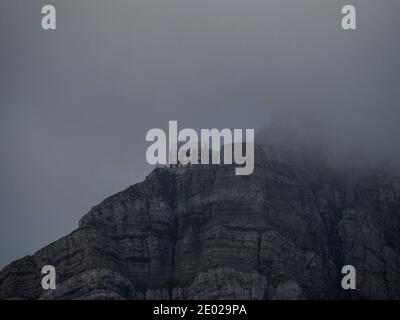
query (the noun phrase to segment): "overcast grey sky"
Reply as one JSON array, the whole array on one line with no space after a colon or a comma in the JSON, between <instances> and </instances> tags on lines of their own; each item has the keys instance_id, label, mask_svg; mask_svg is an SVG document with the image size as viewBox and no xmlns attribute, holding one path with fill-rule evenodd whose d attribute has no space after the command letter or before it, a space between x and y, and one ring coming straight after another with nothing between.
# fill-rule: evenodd
<instances>
[{"instance_id":1,"label":"overcast grey sky","mask_svg":"<svg viewBox=\"0 0 400 320\"><path fill-rule=\"evenodd\" d=\"M78 221L88 210L106 197L142 180L151 170L145 159L147 130L158 127L166 128L169 120L178 120L179 128L259 128L274 121L271 115L276 113L300 115L320 124L331 134L330 139L368 143L391 156L399 131L399 61L400 1L396 0L138 0L79 0L72 1L0 0L0 267L24 255L29 254L75 229ZM358 31L344 31L340 28L341 6L352 3L357 9ZM57 12L57 31L44 32L41 28L41 7L49 3L55 5Z\"/></svg>"}]
</instances>

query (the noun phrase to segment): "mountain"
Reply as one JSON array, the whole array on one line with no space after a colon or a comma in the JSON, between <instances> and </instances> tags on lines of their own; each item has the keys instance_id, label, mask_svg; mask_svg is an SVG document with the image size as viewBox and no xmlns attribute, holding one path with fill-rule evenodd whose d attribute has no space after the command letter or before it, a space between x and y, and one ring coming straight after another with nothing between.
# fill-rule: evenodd
<instances>
[{"instance_id":1,"label":"mountain","mask_svg":"<svg viewBox=\"0 0 400 320\"><path fill-rule=\"evenodd\" d=\"M290 154L276 148L257 146L255 172L249 176L236 176L233 165L199 165L170 168L156 168L145 180L103 201L83 217L75 231L38 251L10 264L0 272L0 299L356 299L400 299L400 176L383 170L353 168L341 169L319 157ZM57 272L57 290L43 290L41 286L43 265L53 265ZM352 265L356 268L357 290L343 290L341 286L343 265Z\"/></svg>"}]
</instances>

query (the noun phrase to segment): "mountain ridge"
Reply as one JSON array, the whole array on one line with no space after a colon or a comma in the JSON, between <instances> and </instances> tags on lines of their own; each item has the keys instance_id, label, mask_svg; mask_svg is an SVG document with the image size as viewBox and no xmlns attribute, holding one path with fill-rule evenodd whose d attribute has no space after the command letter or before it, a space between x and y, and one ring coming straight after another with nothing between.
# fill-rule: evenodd
<instances>
[{"instance_id":1,"label":"mountain ridge","mask_svg":"<svg viewBox=\"0 0 400 320\"><path fill-rule=\"evenodd\" d=\"M257 146L254 173L249 176L235 176L233 165L201 165L173 168L156 168L144 180L104 200L80 219L78 229L34 253L16 261L0 270L0 299L352 299L356 298L379 299L400 299L400 180L398 176L374 172L342 172L316 157L293 156L271 146ZM57 289L46 291L41 288L41 266L53 264L57 272ZM357 271L357 290L343 290L340 286L342 276L341 269L346 264L354 265Z\"/></svg>"}]
</instances>

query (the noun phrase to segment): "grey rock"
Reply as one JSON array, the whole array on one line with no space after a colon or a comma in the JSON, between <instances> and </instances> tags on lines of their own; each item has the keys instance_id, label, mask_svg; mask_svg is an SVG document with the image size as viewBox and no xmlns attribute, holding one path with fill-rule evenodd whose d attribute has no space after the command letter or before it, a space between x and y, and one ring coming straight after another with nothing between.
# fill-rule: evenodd
<instances>
[{"instance_id":1,"label":"grey rock","mask_svg":"<svg viewBox=\"0 0 400 320\"><path fill-rule=\"evenodd\" d=\"M377 299L400 299L400 178L394 174L359 170L344 172L323 161L289 155L271 147L257 147L255 172L249 176L236 176L232 165L203 165L169 168L157 168L143 181L107 199L92 209L81 219L77 230L35 253L10 264L0 272L0 299L352 299L356 298ZM354 265L357 271L357 290L345 291L341 289L341 267L347 264ZM44 291L41 286L41 268L45 265L54 265L57 271L57 290Z\"/></svg>"}]
</instances>

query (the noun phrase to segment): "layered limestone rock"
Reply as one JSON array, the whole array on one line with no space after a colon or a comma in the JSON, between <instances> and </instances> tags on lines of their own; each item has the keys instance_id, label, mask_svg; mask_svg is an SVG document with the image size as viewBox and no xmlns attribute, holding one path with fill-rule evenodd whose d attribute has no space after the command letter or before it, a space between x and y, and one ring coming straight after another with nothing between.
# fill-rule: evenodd
<instances>
[{"instance_id":1,"label":"layered limestone rock","mask_svg":"<svg viewBox=\"0 0 400 320\"><path fill-rule=\"evenodd\" d=\"M257 148L255 170L251 176L236 176L234 166L222 165L202 165L172 168L156 168L145 180L105 200L82 218L76 231L29 256L12 263L0 272L0 299L305 299L400 298L400 177L373 171L363 172L344 172L332 167L326 162L288 156L273 148ZM354 265L357 271L357 290L345 291L341 289L341 268L347 264ZM52 264L57 270L57 289L44 291L41 286L41 267Z\"/></svg>"}]
</instances>

